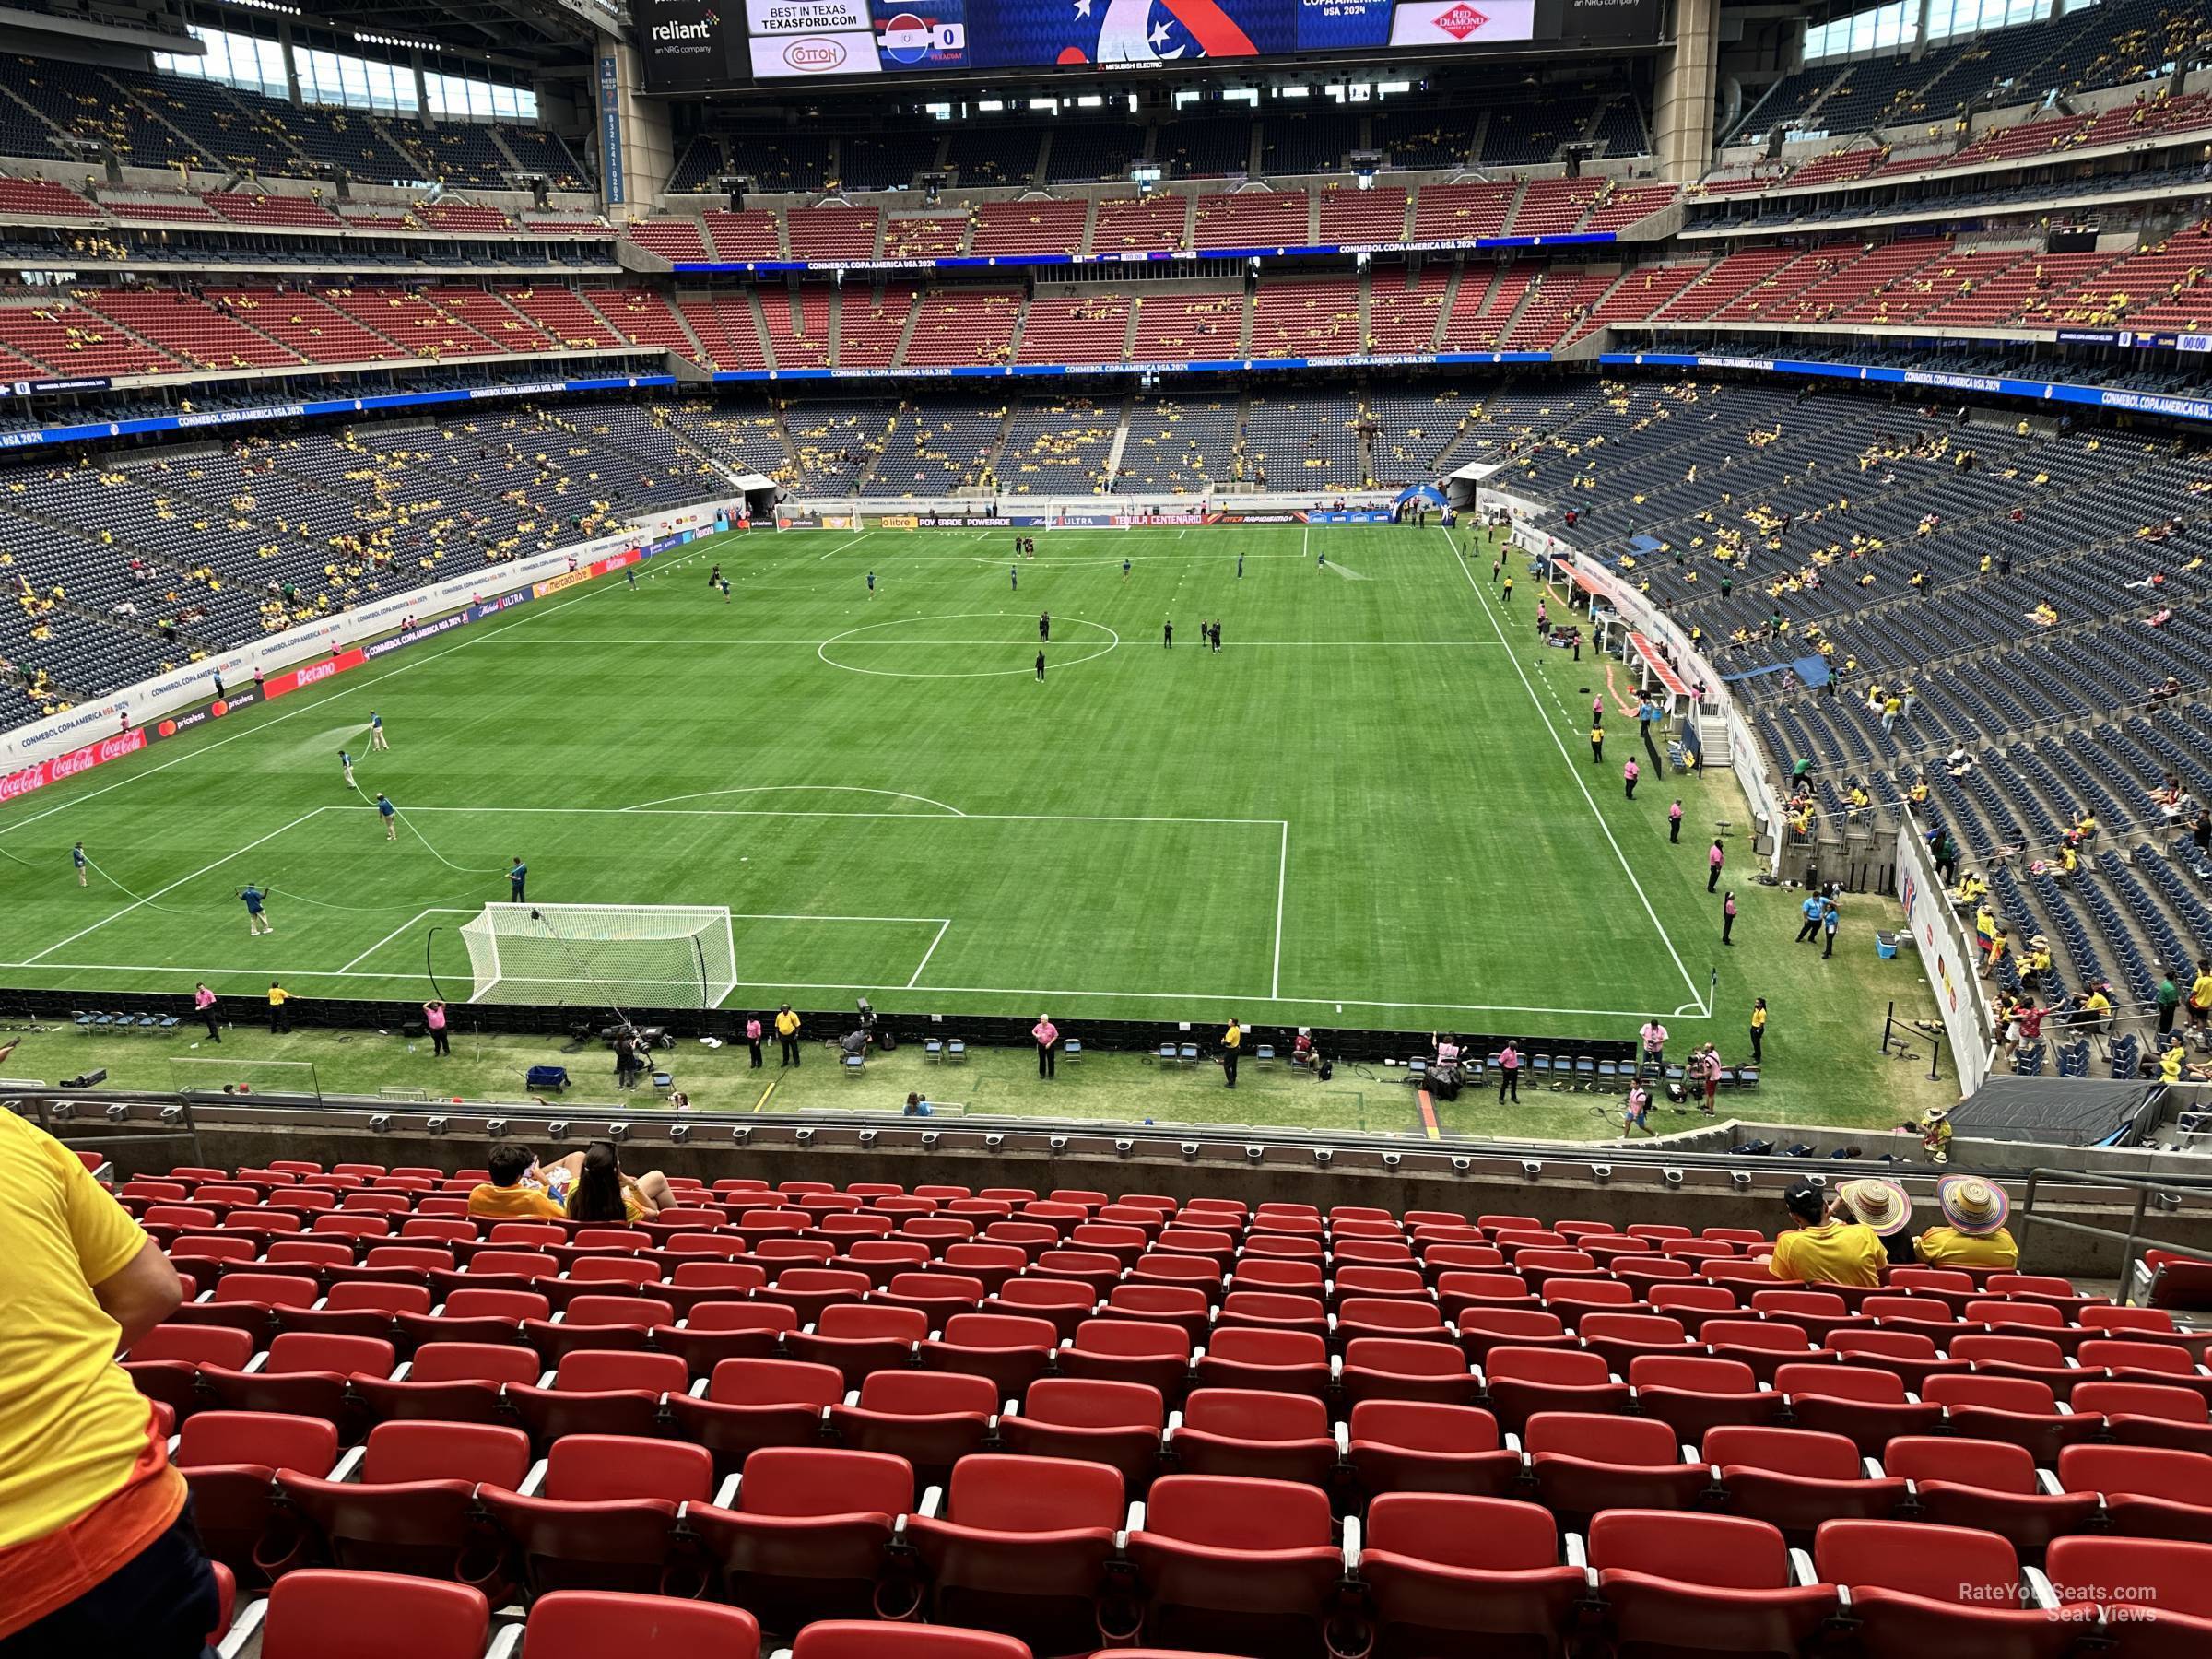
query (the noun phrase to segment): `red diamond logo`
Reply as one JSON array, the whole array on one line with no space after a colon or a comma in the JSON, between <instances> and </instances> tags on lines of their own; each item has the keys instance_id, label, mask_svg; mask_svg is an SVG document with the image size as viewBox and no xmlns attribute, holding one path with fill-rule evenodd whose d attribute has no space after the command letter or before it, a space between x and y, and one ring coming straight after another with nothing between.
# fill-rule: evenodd
<instances>
[{"instance_id":1,"label":"red diamond logo","mask_svg":"<svg viewBox=\"0 0 2212 1659\"><path fill-rule=\"evenodd\" d=\"M1434 25L1455 39L1463 41L1484 27L1489 19L1486 15L1464 2L1435 15L1432 19Z\"/></svg>"}]
</instances>

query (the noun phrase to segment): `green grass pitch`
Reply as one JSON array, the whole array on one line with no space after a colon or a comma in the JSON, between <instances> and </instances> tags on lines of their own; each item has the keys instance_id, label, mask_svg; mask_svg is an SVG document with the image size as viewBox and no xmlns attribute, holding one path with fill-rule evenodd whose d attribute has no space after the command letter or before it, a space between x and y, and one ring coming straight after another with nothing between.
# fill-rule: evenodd
<instances>
[{"instance_id":1,"label":"green grass pitch","mask_svg":"<svg viewBox=\"0 0 2212 1659\"><path fill-rule=\"evenodd\" d=\"M1836 962L1794 946L1792 895L1750 888L1747 815L1732 780L1647 773L1629 802L1620 764L1638 747L1620 665L1537 646L1535 585L1520 555L1510 603L1490 578L1491 545L1434 528L1299 526L1035 532L1036 559L1013 558L1011 529L726 535L544 601L26 798L3 814L1 983L182 991L203 978L228 999L250 998L276 977L303 996L425 996L427 951L449 996L468 994L457 924L506 890L508 859L527 859L533 901L725 905L735 913L740 1006L806 1005L1053 1015L1068 1029L1102 1017L1626 1036L1647 1013L1739 1060L1752 996L1774 1004L1771 1061L1820 1050L1835 1091L1863 1086L1883 997L1925 998L1908 967L1874 963L1870 932L1894 916L1885 900L1852 900ZM1742 912L1735 949L1721 948L1717 898L1705 894L1705 849L1720 823ZM249 938L238 888L268 885L275 935ZM1606 760L1589 753L1590 699L1610 687ZM387 843L371 802L381 789L400 807L399 840ZM67 852L81 837L99 870L80 890ZM382 712L393 749L367 750L369 711ZM1682 843L1667 842L1666 807L1683 797ZM338 749L353 751L359 792L342 782ZM1206 650L1199 624L1218 618L1224 648ZM727 602L706 581L717 560L732 582Z\"/></svg>"}]
</instances>

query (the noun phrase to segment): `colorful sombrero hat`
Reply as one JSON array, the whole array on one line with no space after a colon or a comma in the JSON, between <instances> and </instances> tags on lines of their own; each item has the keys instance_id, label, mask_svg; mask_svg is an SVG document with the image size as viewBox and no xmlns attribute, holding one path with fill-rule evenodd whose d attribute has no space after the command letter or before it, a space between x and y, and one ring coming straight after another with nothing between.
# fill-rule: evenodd
<instances>
[{"instance_id":1,"label":"colorful sombrero hat","mask_svg":"<svg viewBox=\"0 0 2212 1659\"><path fill-rule=\"evenodd\" d=\"M1975 1176L1949 1176L1937 1182L1936 1201L1947 1222L1959 1231L1971 1234L1987 1234L2005 1227L2009 1212L2009 1199L2002 1188L1993 1182Z\"/></svg>"},{"instance_id":2,"label":"colorful sombrero hat","mask_svg":"<svg viewBox=\"0 0 2212 1659\"><path fill-rule=\"evenodd\" d=\"M1840 1197L1847 1204L1857 1218L1878 1235L1888 1236L1903 1230L1911 1222L1912 1198L1900 1184L1884 1179L1864 1178L1844 1182L1838 1189Z\"/></svg>"}]
</instances>

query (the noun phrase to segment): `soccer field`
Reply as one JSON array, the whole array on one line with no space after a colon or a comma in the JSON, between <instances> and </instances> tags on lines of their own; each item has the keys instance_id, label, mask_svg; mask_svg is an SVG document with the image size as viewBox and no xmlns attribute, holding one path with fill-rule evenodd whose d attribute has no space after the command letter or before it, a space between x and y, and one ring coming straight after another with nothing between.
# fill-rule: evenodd
<instances>
[{"instance_id":1,"label":"soccer field","mask_svg":"<svg viewBox=\"0 0 2212 1659\"><path fill-rule=\"evenodd\" d=\"M725 905L734 914L739 1006L839 1006L864 993L884 1008L1116 1017L1623 1036L1651 1012L1701 1039L1716 964L1729 1036L1754 993L1719 950L1717 900L1704 894L1704 848L1724 818L1733 880L1752 864L1732 780L1676 780L1653 770L1627 802L1619 767L1637 742L1621 668L1537 647L1525 560L1510 605L1490 580L1490 545L1434 528L1288 526L1035 532L1036 559L1012 559L1010 529L724 535L555 597L48 789L3 811L1 982L254 994L275 977L305 996L414 997L470 987L458 924L507 892L507 862L525 858L533 902ZM1607 687L1612 736L1600 766L1586 743L1590 696ZM275 935L249 937L239 887L266 885ZM371 801L382 790L399 807L398 840L388 842ZM68 847L81 837L98 872L77 888ZM1667 845L1665 812L1685 796L1684 844ZM359 792L341 781L339 747L354 752ZM372 708L394 747L367 751ZM1222 651L1203 648L1199 623L1218 618ZM727 602L707 581L719 560L733 584Z\"/></svg>"}]
</instances>

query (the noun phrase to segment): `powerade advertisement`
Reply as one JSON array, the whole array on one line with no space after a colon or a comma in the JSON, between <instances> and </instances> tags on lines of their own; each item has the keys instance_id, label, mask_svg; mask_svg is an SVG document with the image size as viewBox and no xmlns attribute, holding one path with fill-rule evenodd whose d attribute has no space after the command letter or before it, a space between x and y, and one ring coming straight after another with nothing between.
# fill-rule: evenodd
<instances>
[{"instance_id":1,"label":"powerade advertisement","mask_svg":"<svg viewBox=\"0 0 2212 1659\"><path fill-rule=\"evenodd\" d=\"M1554 41L1568 44L1651 43L1658 38L1658 0L724 0L734 18L743 5L745 61L754 80L1074 66L1162 66L1209 59L1252 59L1303 53L1399 49L1435 54ZM683 71L648 76L655 88L694 85L686 76L713 55L699 35L699 0L653 0L682 18L646 26L648 53L662 50L662 27L673 32L667 49L691 59Z\"/></svg>"}]
</instances>

